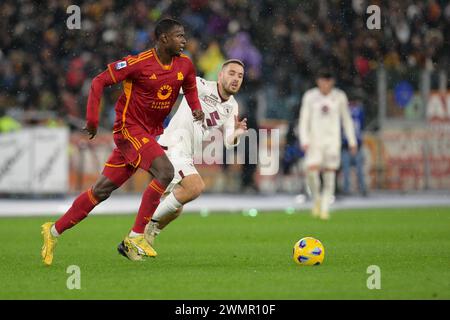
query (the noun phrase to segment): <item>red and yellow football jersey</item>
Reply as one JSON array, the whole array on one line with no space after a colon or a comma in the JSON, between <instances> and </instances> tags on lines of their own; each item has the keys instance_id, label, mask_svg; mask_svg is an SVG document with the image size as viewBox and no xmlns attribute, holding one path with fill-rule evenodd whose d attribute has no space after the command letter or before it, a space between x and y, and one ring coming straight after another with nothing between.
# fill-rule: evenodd
<instances>
[{"instance_id":1,"label":"red and yellow football jersey","mask_svg":"<svg viewBox=\"0 0 450 320\"><path fill-rule=\"evenodd\" d=\"M119 98L115 106L116 116L114 127L114 133L124 128L137 125L141 127L149 133L155 136L163 132L163 121L170 112L179 94L181 86L185 94L189 95L191 102L190 106L192 110L201 109L197 94L195 69L193 63L186 55L174 56L170 65L163 65L158 58L154 48L134 56L128 56L121 60L108 64L108 80L103 82L107 85L122 82L123 88L123 93ZM95 125L98 123L98 112L92 111L98 108L95 104L97 99L89 97L87 120Z\"/></svg>"}]
</instances>

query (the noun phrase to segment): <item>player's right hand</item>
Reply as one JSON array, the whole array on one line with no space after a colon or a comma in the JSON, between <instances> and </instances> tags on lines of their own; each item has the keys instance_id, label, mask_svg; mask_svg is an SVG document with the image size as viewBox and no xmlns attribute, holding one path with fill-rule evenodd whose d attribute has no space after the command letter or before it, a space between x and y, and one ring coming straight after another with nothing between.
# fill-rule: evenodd
<instances>
[{"instance_id":1,"label":"player's right hand","mask_svg":"<svg viewBox=\"0 0 450 320\"><path fill-rule=\"evenodd\" d=\"M193 115L195 121L199 121L203 122L204 118L204 112L201 110L197 109L197 110L192 111L192 115Z\"/></svg>"},{"instance_id":2,"label":"player's right hand","mask_svg":"<svg viewBox=\"0 0 450 320\"><path fill-rule=\"evenodd\" d=\"M90 141L92 139L96 136L97 132L97 127L87 124L82 130L83 131L85 131L89 136Z\"/></svg>"},{"instance_id":3,"label":"player's right hand","mask_svg":"<svg viewBox=\"0 0 450 320\"><path fill-rule=\"evenodd\" d=\"M305 152L307 152L309 146L307 145L301 145L302 150Z\"/></svg>"}]
</instances>

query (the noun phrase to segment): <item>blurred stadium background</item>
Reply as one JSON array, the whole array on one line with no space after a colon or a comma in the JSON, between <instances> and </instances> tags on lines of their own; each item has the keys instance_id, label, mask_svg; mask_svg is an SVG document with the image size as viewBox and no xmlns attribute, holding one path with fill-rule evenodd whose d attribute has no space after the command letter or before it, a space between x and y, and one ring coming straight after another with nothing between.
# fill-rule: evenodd
<instances>
[{"instance_id":1,"label":"blurred stadium background","mask_svg":"<svg viewBox=\"0 0 450 320\"><path fill-rule=\"evenodd\" d=\"M304 206L306 192L296 127L302 94L314 85L314 74L323 64L332 67L337 75L337 86L348 94L351 106L364 112L363 142L364 168L369 197L359 198L355 172L352 172L352 197L338 198L337 204L348 206L448 205L445 195L450 191L450 117L449 60L450 2L441 0L370 1L381 8L381 30L369 30L366 26L368 2L363 0L335 1L270 0L112 1L50 1L5 0L0 3L0 214L62 213L72 202L65 195L74 195L90 186L96 179L113 145L111 130L114 118L114 104L121 90L119 85L105 91L101 113L101 131L94 141L90 141L79 131L84 124L85 108L91 80L110 62L153 46L153 28L158 19L169 16L182 21L188 34L187 54L191 57L200 76L213 80L224 59L239 58L247 65L243 88L237 97L242 113L247 116L251 128L280 129L280 170L276 176L261 176L256 165L215 165L198 167L206 183L206 194L192 204L192 210L294 209ZM149 182L147 174L141 171L116 193L124 195L112 197L104 211L129 212L137 208L141 192ZM81 29L68 30L66 21L70 15L65 11L72 3L81 7ZM338 197L342 186L342 173L338 177ZM32 202L24 199L47 199Z\"/></svg>"}]
</instances>

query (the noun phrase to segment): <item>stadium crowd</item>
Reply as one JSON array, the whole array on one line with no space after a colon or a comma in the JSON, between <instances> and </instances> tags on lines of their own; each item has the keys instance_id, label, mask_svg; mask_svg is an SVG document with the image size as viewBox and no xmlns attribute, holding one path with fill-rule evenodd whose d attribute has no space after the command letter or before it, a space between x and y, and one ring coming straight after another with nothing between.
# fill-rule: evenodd
<instances>
[{"instance_id":1,"label":"stadium crowd","mask_svg":"<svg viewBox=\"0 0 450 320\"><path fill-rule=\"evenodd\" d=\"M69 16L65 9L73 3L67 1L4 0L0 4L0 109L33 111L40 110L53 112L60 117L72 116L83 119L90 79L105 68L107 63L144 50L153 44L153 28L156 21L165 16L176 17L185 24L189 39L186 52L196 64L198 74L211 79L225 58L241 58L246 64L246 77L242 95L246 100L259 92L263 92L265 105L262 117L290 119L293 108L298 108L302 93L313 85L314 73L323 63L333 67L337 76L338 86L347 91L351 98L356 96L366 102L368 108L374 108L368 97L375 91L375 71L380 64L393 69L412 68L432 68L449 65L448 57L450 21L450 3L442 0L371 1L381 7L381 30L369 30L366 26L368 4L364 0L342 1L329 0L313 1L290 0L284 1L269 0L249 1L245 0L135 1L76 1L81 9L81 29L68 30L66 23ZM112 120L106 111L111 109L120 89L106 91L102 126L110 128ZM368 110L369 117L375 113Z\"/></svg>"}]
</instances>

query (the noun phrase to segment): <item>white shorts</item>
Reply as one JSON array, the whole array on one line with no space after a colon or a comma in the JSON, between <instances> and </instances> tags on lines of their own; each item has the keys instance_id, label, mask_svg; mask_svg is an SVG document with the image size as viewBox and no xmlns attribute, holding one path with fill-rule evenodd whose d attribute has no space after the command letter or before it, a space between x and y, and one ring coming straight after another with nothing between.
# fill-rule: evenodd
<instances>
[{"instance_id":1,"label":"white shorts","mask_svg":"<svg viewBox=\"0 0 450 320\"><path fill-rule=\"evenodd\" d=\"M337 170L340 165L340 149L326 146L313 146L311 145L307 151L305 157L305 161L304 163L306 168L313 166L318 166L322 169L326 169Z\"/></svg>"},{"instance_id":2,"label":"white shorts","mask_svg":"<svg viewBox=\"0 0 450 320\"><path fill-rule=\"evenodd\" d=\"M165 193L169 193L172 192L176 185L179 184L184 177L195 174L199 174L197 170L194 165L193 158L186 156L182 156L178 153L176 156L172 154L168 151L165 152L167 156L171 162L174 168L174 177L173 179L166 189Z\"/></svg>"}]
</instances>

